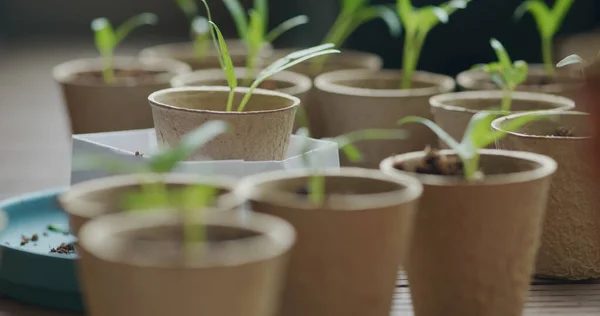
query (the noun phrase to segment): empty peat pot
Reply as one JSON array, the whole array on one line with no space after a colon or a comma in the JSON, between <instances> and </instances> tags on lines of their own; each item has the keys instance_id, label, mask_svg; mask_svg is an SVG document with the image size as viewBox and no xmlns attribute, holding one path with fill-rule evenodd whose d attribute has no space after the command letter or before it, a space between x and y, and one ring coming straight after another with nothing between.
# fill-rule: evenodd
<instances>
[{"instance_id":1,"label":"empty peat pot","mask_svg":"<svg viewBox=\"0 0 600 316\"><path fill-rule=\"evenodd\" d=\"M104 60L100 58L74 60L56 66L53 70L53 77L61 86L64 98L70 119L71 130L75 134L94 133L148 128L152 128L152 115L147 103L147 96L157 90L168 88L171 80L175 75L191 71L188 65L172 59L156 58L114 57L114 64L116 81L111 83L105 83L102 76L102 70L104 66Z\"/></svg>"},{"instance_id":2,"label":"empty peat pot","mask_svg":"<svg viewBox=\"0 0 600 316\"><path fill-rule=\"evenodd\" d=\"M365 128L396 129L398 120L407 116L418 116L426 118L432 118L429 105L429 98L434 95L451 91L455 89L455 83L452 77L424 72L415 72L413 77L414 83L412 89L400 89L402 72L391 70L376 71L368 70L344 70L323 74L315 79L316 96L318 103L318 115L321 119L324 137L334 137ZM421 150L428 145L435 145L437 138L428 128L419 124L412 124L402 127L410 134L406 140L386 140L378 141L372 140L356 143L358 148L364 156L364 161L357 164L351 164L343 155L340 162L346 166L351 165L370 168L377 168L381 160L393 154Z\"/></svg>"},{"instance_id":3,"label":"empty peat pot","mask_svg":"<svg viewBox=\"0 0 600 316\"><path fill-rule=\"evenodd\" d=\"M324 56L326 59L321 69L314 68L313 62L317 61L319 57L291 67L289 71L305 75L312 79L314 79L321 74L333 71L353 69L367 69L375 71L380 70L383 65L383 61L380 56L370 53L345 49L339 54L333 54ZM304 108L306 109L311 135L316 138L324 138L325 123L321 117L321 106L317 99L315 86L313 86L307 98L303 99ZM269 63L274 61L296 51L293 49L275 49L272 56L269 59Z\"/></svg>"},{"instance_id":4,"label":"empty peat pot","mask_svg":"<svg viewBox=\"0 0 600 316\"><path fill-rule=\"evenodd\" d=\"M194 70L220 68L219 59L211 41L209 44L208 50L205 56L200 57L196 52L192 42L175 43L164 44L146 48L140 52L140 56L145 57L159 57L176 59L189 65ZM246 66L248 52L247 47L242 40L238 40L228 39L226 42L228 47L228 51L235 67L240 67ZM258 59L258 65L264 64L264 59L270 56L272 52L272 46L265 46Z\"/></svg>"},{"instance_id":5,"label":"empty peat pot","mask_svg":"<svg viewBox=\"0 0 600 316\"><path fill-rule=\"evenodd\" d=\"M538 64L528 65L528 75L526 81L522 84L517 86L516 91L534 92L558 95L572 99L576 98L581 91L583 80L576 72L564 70L559 68L556 73L552 76L547 75L544 65ZM471 69L457 74L456 80L459 87L465 90L497 90L498 86L493 82L489 73L479 69Z\"/></svg>"},{"instance_id":6,"label":"empty peat pot","mask_svg":"<svg viewBox=\"0 0 600 316\"><path fill-rule=\"evenodd\" d=\"M281 71L272 76L258 87L263 89L276 91L299 98L301 102L301 106L308 100L308 94L312 87L312 80L308 77L304 75L288 71ZM208 69L193 72L174 77L171 81L171 87L200 86L227 86L227 81L223 69ZM243 84L246 79L250 78L249 85L255 80L255 75L259 73L262 69L255 70L254 76L248 76L248 69L243 67L234 69L239 83ZM295 125L293 131L300 127L300 120L295 120Z\"/></svg>"},{"instance_id":7,"label":"empty peat pot","mask_svg":"<svg viewBox=\"0 0 600 316\"><path fill-rule=\"evenodd\" d=\"M458 92L442 94L431 97L430 102L434 120L439 126L455 139L460 140L463 136L468 125L472 117L477 113L483 111L488 111L492 108L500 108L504 92L496 90L494 91L480 91ZM511 113L550 110L555 110L560 111L573 109L576 106L573 100L563 97L543 93L521 92L513 92L512 97L512 102ZM439 144L441 148L448 148L448 146L440 140ZM489 112L501 114L511 114L498 111L491 111Z\"/></svg>"},{"instance_id":8,"label":"empty peat pot","mask_svg":"<svg viewBox=\"0 0 600 316\"><path fill-rule=\"evenodd\" d=\"M175 210L113 214L92 220L82 227L79 238L79 244L82 254L79 264L79 269L87 314L93 316L151 316L180 315L260 316L275 315L284 279L290 251L295 241L295 232L290 224L276 217L252 213L243 214L207 209L186 220L186 229L196 229L205 236L202 242L184 242L184 230L180 215Z\"/></svg>"},{"instance_id":9,"label":"empty peat pot","mask_svg":"<svg viewBox=\"0 0 600 316\"><path fill-rule=\"evenodd\" d=\"M91 219L112 213L123 211L123 205L126 195L139 191L144 183L160 181L166 183L167 189L176 189L191 185L211 185L218 189L218 196L214 204L220 209L235 210L241 207L245 202L231 193L237 181L223 177L204 177L193 175L185 175L172 174L168 175L122 175L96 179L80 183L72 186L58 197L58 201L69 216L70 231L77 236L82 226Z\"/></svg>"},{"instance_id":10,"label":"empty peat pot","mask_svg":"<svg viewBox=\"0 0 600 316\"><path fill-rule=\"evenodd\" d=\"M485 174L484 179L469 182L458 176L420 174L408 171L423 165L427 152L408 153L386 159L381 164L382 171L392 177L415 176L422 182L424 189L415 218L412 238L405 263L415 315L424 316L463 316L467 315L490 316L520 316L528 294L537 251L539 247L551 178L557 167L556 162L549 157L533 153L491 150L480 150L480 165ZM438 156L452 161L455 156L451 150L438 151Z\"/></svg>"},{"instance_id":11,"label":"empty peat pot","mask_svg":"<svg viewBox=\"0 0 600 316\"><path fill-rule=\"evenodd\" d=\"M293 225L297 233L297 241L292 254L280 311L277 315L294 316L366 315L375 316L389 316L399 268L409 238L413 215L422 190L421 184L412 177L404 176L390 178L376 170L352 168L342 168L333 170L319 171L324 177L324 202L320 204L311 203L307 195L307 184L312 173L307 170L265 173L243 179L234 192L251 202L253 211L273 215L284 219Z\"/></svg>"},{"instance_id":12,"label":"empty peat pot","mask_svg":"<svg viewBox=\"0 0 600 316\"><path fill-rule=\"evenodd\" d=\"M500 149L526 151L550 156L557 161L559 167L552 181L541 247L537 258L536 275L540 277L579 280L600 277L600 195L600 184L594 174L594 165L598 161L589 157L589 150L592 145L591 137L593 133L589 115L581 112L548 113L558 120L544 120L532 122L516 131L509 132L507 136L496 144ZM514 114L496 120L491 124L494 129L502 131L505 124L529 114Z\"/></svg>"},{"instance_id":13,"label":"empty peat pot","mask_svg":"<svg viewBox=\"0 0 600 316\"><path fill-rule=\"evenodd\" d=\"M227 100L230 88L224 86L220 87L184 87L161 90L150 95L149 99L152 110L158 145L173 146L181 141L182 137L208 121L215 120L221 120L227 122L232 130L219 136L205 145L192 156L191 160L200 160L206 157L216 160L279 161L284 159L288 146L295 119L296 110L300 103L299 99L290 95L262 89L255 89L246 107L243 112L238 112L237 107L249 88L236 88L232 111L226 111Z\"/></svg>"}]
</instances>

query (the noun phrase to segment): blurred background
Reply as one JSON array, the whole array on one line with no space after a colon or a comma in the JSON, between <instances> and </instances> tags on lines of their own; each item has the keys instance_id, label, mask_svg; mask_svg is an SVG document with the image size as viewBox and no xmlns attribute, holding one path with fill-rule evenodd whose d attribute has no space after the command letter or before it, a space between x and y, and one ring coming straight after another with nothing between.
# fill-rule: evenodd
<instances>
[{"instance_id":1,"label":"blurred background","mask_svg":"<svg viewBox=\"0 0 600 316\"><path fill-rule=\"evenodd\" d=\"M101 0L0 0L0 198L32 190L48 188L68 183L70 152L70 136L59 87L51 77L52 66L71 59L97 56L89 23L97 16L106 16L116 25L138 12L154 12L160 17L159 25L139 28L118 48L117 55L135 55L142 48L157 44L188 40L188 22L173 0ZM430 34L425 45L419 69L453 75L476 64L496 58L489 44L489 37L495 37L502 41L513 58L534 62L541 62L539 37L533 20L529 14L517 23L512 14L522 0L473 0L466 10L462 10L451 16L449 24L437 27ZM273 25L293 16L306 13L312 22L289 32L275 43L275 47L305 46L317 44L321 41L337 14L338 0L271 0L271 21ZM597 0L576 0L558 35L555 56L559 59L571 53L581 54L585 58L592 58L600 48L600 6ZM391 38L383 21L377 20L362 26L347 42L345 47L379 54L383 57L387 68L400 68L403 38ZM232 21L221 0L209 0L216 21L228 37L236 37ZM437 0L412 0L415 6L443 3ZM372 0L375 4L395 3L395 0Z\"/></svg>"}]
</instances>

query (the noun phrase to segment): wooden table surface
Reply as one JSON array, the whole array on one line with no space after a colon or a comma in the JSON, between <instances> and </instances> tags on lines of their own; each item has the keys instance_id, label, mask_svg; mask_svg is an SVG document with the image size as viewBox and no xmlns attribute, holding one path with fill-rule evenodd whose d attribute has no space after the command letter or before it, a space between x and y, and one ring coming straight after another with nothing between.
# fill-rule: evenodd
<instances>
[{"instance_id":1,"label":"wooden table surface","mask_svg":"<svg viewBox=\"0 0 600 316\"><path fill-rule=\"evenodd\" d=\"M70 158L70 140L65 113L59 89L52 79L51 70L54 65L73 58L96 56L91 42L46 43L42 41L31 40L26 42L16 43L0 42L0 199L32 191L68 185ZM534 282L525 315L563 315L576 316L600 314L600 282L589 282L574 284L564 284L553 282ZM41 309L22 304L0 295L0 316L62 316L79 315L74 313ZM398 286L392 314L396 316L412 315L409 291L406 283L403 279ZM121 49L122 54L133 53L143 45L138 44Z\"/></svg>"}]
</instances>

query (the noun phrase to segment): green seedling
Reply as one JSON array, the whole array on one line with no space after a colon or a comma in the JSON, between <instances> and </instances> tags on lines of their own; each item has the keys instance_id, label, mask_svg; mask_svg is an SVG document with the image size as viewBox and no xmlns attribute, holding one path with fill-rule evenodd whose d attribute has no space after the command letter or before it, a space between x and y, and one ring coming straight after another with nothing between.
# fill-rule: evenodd
<instances>
[{"instance_id":1,"label":"green seedling","mask_svg":"<svg viewBox=\"0 0 600 316\"><path fill-rule=\"evenodd\" d=\"M417 9L412 6L411 0L397 0L397 10L405 31L405 37L403 61L403 74L401 86L402 89L410 89L412 86L412 78L418 64L423 45L429 32L440 23L447 23L449 20L449 16L458 10L466 8L470 0L451 0L439 6L428 6Z\"/></svg>"},{"instance_id":2,"label":"green seedling","mask_svg":"<svg viewBox=\"0 0 600 316\"><path fill-rule=\"evenodd\" d=\"M512 104L512 95L517 86L524 82L528 76L528 64L524 61L520 60L513 62L502 44L497 40L492 38L490 41L491 46L497 55L498 61L487 64L473 66L474 68L481 69L490 74L492 81L504 91L501 110L504 111L510 111Z\"/></svg>"},{"instance_id":3,"label":"green seedling","mask_svg":"<svg viewBox=\"0 0 600 316\"><path fill-rule=\"evenodd\" d=\"M248 70L248 78L254 74L259 56L260 52L267 44L271 43L284 33L298 26L308 23L309 19L304 15L294 17L285 21L270 31L268 31L269 21L269 17L268 0L254 0L253 7L247 15L243 7L239 0L224 0L224 3L232 16L237 28L239 37L244 41L248 49L248 53L246 66Z\"/></svg>"},{"instance_id":4,"label":"green seedling","mask_svg":"<svg viewBox=\"0 0 600 316\"><path fill-rule=\"evenodd\" d=\"M377 18L382 18L387 25L392 36L396 37L400 35L401 31L401 25L396 14L393 9L383 5L371 5L369 0L342 0L340 4L341 6L340 12L328 33L324 39L323 43L333 43L336 48L340 48L350 35L359 27L364 24ZM316 73L321 72L326 61L326 56L313 60L312 67Z\"/></svg>"},{"instance_id":5,"label":"green seedling","mask_svg":"<svg viewBox=\"0 0 600 316\"><path fill-rule=\"evenodd\" d=\"M147 159L146 163L142 166L103 156L93 155L82 158L74 162L76 167L100 169L114 173L123 173L132 172L140 174L142 181L140 190L129 193L123 198L122 207L128 211L141 211L171 209L176 209L182 211L186 244L202 241L204 236L203 228L191 222L188 217L193 211L200 211L212 203L216 197L217 190L214 186L204 185L185 186L179 189L168 189L164 182L151 181L146 179L151 175L169 173L180 163L188 158L201 147L218 136L228 131L228 124L222 121L209 121L183 137L179 144L171 148L164 148Z\"/></svg>"},{"instance_id":6,"label":"green seedling","mask_svg":"<svg viewBox=\"0 0 600 316\"><path fill-rule=\"evenodd\" d=\"M580 64L584 67L581 68L582 77L585 78L586 76L586 68L587 68L591 65L600 61L600 52L599 52L596 57L596 61L591 63L585 60L581 57L579 55L573 54L568 56L562 60L557 64L557 68L561 68L567 66L576 64Z\"/></svg>"},{"instance_id":7,"label":"green seedling","mask_svg":"<svg viewBox=\"0 0 600 316\"><path fill-rule=\"evenodd\" d=\"M95 34L95 44L97 49L104 60L103 70L102 72L104 81L107 83L111 83L115 82L114 59L114 52L117 46L135 29L144 25L153 25L157 23L158 19L156 15L151 13L143 13L128 19L115 30L109 20L104 17L94 19L91 24L91 27Z\"/></svg>"},{"instance_id":8,"label":"green seedling","mask_svg":"<svg viewBox=\"0 0 600 316\"><path fill-rule=\"evenodd\" d=\"M312 58L328 54L339 53L340 51L333 48L334 44L325 44L292 53L274 62L259 73L254 81L250 86L237 108L237 112L243 112L251 97L254 90L267 79L279 72L294 66ZM218 55L220 64L225 74L228 85L230 89L226 109L228 112L233 110L233 102L236 88L238 87L238 83L233 63L227 47L227 45L222 33L216 24L212 20L210 10L205 0L203 0L207 11L214 45Z\"/></svg>"},{"instance_id":9,"label":"green seedling","mask_svg":"<svg viewBox=\"0 0 600 316\"><path fill-rule=\"evenodd\" d=\"M399 126L410 123L417 123L425 125L429 128L445 143L454 151L461 161L463 165L464 178L468 181L480 180L483 176L479 168L480 157L479 150L484 148L504 138L509 132L514 131L527 124L534 121L548 118L549 116L545 114L538 114L534 112L530 115L523 116L507 122L503 127L504 131L492 130L491 125L492 121L500 116L501 114L485 111L481 111L474 115L470 121L460 143L435 123L427 119L413 116L406 117L398 121Z\"/></svg>"},{"instance_id":10,"label":"green seedling","mask_svg":"<svg viewBox=\"0 0 600 316\"><path fill-rule=\"evenodd\" d=\"M199 15L199 9L195 0L176 0L176 3L186 16L190 24L190 33L194 50L195 53L199 60L203 60L208 54L210 46L210 27L206 18Z\"/></svg>"},{"instance_id":11,"label":"green seedling","mask_svg":"<svg viewBox=\"0 0 600 316\"><path fill-rule=\"evenodd\" d=\"M356 131L332 138L324 139L330 141L337 143L340 150L351 162L359 162L363 160L363 155L354 144L360 141L379 140L388 140L407 139L407 134L405 131L396 129L365 129ZM318 170L314 170L314 173L308 178L307 189L309 196L309 200L315 205L322 205L325 201L326 194L325 189L325 177L318 172ZM303 127L298 130L296 134L301 136L308 137L310 133L307 127ZM312 167L312 162L308 160L308 155L303 156L305 166ZM308 151L307 150L305 141L304 152Z\"/></svg>"},{"instance_id":12,"label":"green seedling","mask_svg":"<svg viewBox=\"0 0 600 316\"><path fill-rule=\"evenodd\" d=\"M546 72L549 75L554 75L555 71L553 59L553 41L554 37L560 28L564 19L574 2L574 0L555 0L553 8L549 8L543 0L527 0L518 7L515 12L515 17L518 21L527 11L531 13L536 22L541 39L543 60Z\"/></svg>"}]
</instances>

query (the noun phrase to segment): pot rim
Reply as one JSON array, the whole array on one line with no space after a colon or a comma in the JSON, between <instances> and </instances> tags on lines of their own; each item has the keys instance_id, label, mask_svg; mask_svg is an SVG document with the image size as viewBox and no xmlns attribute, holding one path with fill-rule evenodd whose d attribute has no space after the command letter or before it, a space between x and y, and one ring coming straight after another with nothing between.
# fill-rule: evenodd
<instances>
[{"instance_id":1,"label":"pot rim","mask_svg":"<svg viewBox=\"0 0 600 316\"><path fill-rule=\"evenodd\" d=\"M424 82L431 85L423 88L401 89L379 89L359 88L349 87L342 84L334 83L339 79L344 80L348 78L355 80L378 80L382 79L391 80L399 80L402 74L401 70L380 70L376 71L367 69L346 69L325 73L316 77L314 84L318 90L335 94L377 98L392 98L415 97L421 97L434 95L455 89L455 83L454 78L444 75L421 71L414 72L414 80Z\"/></svg>"},{"instance_id":2,"label":"pot rim","mask_svg":"<svg viewBox=\"0 0 600 316\"><path fill-rule=\"evenodd\" d=\"M278 81L292 84L292 87L282 89L274 90L275 91L295 96L301 94L308 92L312 87L312 80L308 77L304 75L290 71L280 71L266 80ZM178 75L172 78L170 82L172 87L185 87L194 82L206 80L226 80L223 70L219 68L213 69L204 69ZM236 67L234 70L238 79L239 80L244 78L247 72L247 67ZM265 68L257 68L258 72Z\"/></svg>"},{"instance_id":3,"label":"pot rim","mask_svg":"<svg viewBox=\"0 0 600 316\"><path fill-rule=\"evenodd\" d=\"M544 178L552 175L557 169L557 164L555 160L547 156L539 154L527 152L490 149L482 149L478 152L483 156L500 156L529 161L541 165L537 168L532 170L506 174L486 176L483 181L476 181L470 182L460 178L432 175L425 175L402 171L395 168L398 163L423 157L427 154L424 151L407 153L386 158L380 164L380 170L386 174L391 176L408 175L416 177L425 185L439 187L461 187L484 186L492 186L513 184L532 181ZM450 150L439 150L440 155L454 155L456 151Z\"/></svg>"},{"instance_id":4,"label":"pot rim","mask_svg":"<svg viewBox=\"0 0 600 316\"><path fill-rule=\"evenodd\" d=\"M229 87L223 86L201 86L199 87L185 87L169 88L156 91L148 96L148 100L152 106L154 106L170 110L194 113L229 115L260 115L279 112L283 111L287 111L299 106L301 102L299 98L279 92L262 89L254 89L253 94L265 95L266 96L278 97L282 99L286 99L293 102L291 105L277 109L269 110L249 111L239 112L232 110L231 112L223 111L206 110L198 109L192 109L169 105L155 100L158 96L170 93L183 92L221 92L225 93L230 91ZM236 93L246 93L251 89L247 88L237 87L235 90Z\"/></svg>"},{"instance_id":5,"label":"pot rim","mask_svg":"<svg viewBox=\"0 0 600 316\"><path fill-rule=\"evenodd\" d=\"M143 268L182 269L193 269L243 265L278 257L290 251L296 241L296 232L292 225L286 221L277 217L265 214L255 213L219 212L212 209L205 209L204 211L188 214L194 223L203 223L209 227L226 227L253 232L258 235L234 240L195 243L191 249L205 250L207 245L211 245L211 249L206 251L211 254L195 256L192 260L181 259L182 264L176 265L169 264L158 258L147 258L141 259L125 258L119 255L119 249L124 249L128 246L124 238L121 243L114 239L109 243L104 242L113 235L122 233L167 226L174 227L181 225L181 215L171 210L153 212L121 213L106 215L88 222L82 226L79 236L79 246L94 256L108 262ZM153 243L160 244L160 240Z\"/></svg>"},{"instance_id":6,"label":"pot rim","mask_svg":"<svg viewBox=\"0 0 600 316\"><path fill-rule=\"evenodd\" d=\"M504 92L500 90L476 90L474 91L466 91L445 93L432 96L429 100L431 107L441 109L448 111L466 112L472 114L476 114L484 110L477 110L455 105L446 104L447 101L462 100L500 100L504 97ZM549 111L561 111L575 109L575 102L569 98L545 93L520 91L514 91L512 94L512 100L526 101L531 102L541 102L558 105L555 109ZM506 112L500 111L485 111L498 114L506 114Z\"/></svg>"},{"instance_id":7,"label":"pot rim","mask_svg":"<svg viewBox=\"0 0 600 316\"><path fill-rule=\"evenodd\" d=\"M234 178L222 176L200 176L188 174L183 174L171 173L169 174L137 174L117 175L90 180L72 185L69 189L58 195L58 202L67 214L90 220L91 219L105 214L102 210L101 203L93 202L86 199L87 195L97 191L111 189L120 189L140 184L141 180L157 181L162 181L168 184L181 184L185 185L202 184L207 184L214 185L218 188L228 190L229 192L219 197L217 205L227 205L231 204L232 209L236 205L242 205L244 201L239 197L233 194L237 182ZM67 207L75 203L78 207Z\"/></svg>"},{"instance_id":8,"label":"pot rim","mask_svg":"<svg viewBox=\"0 0 600 316\"><path fill-rule=\"evenodd\" d=\"M283 191L260 191L256 189L262 184L307 177L314 174L315 170L303 169L289 171L273 171L252 176L242 179L236 187L234 194L238 195L245 200L254 201L310 211L320 211L324 210L335 211L368 211L372 209L388 207L406 203L420 198L423 188L420 182L414 177L408 175L392 178L375 169L368 169L349 167L329 168L317 171L326 177L361 178L396 184L405 187L400 189L389 192L366 194L344 195L323 206L317 206L306 199L298 199L297 194Z\"/></svg>"},{"instance_id":9,"label":"pot rim","mask_svg":"<svg viewBox=\"0 0 600 316\"><path fill-rule=\"evenodd\" d=\"M562 136L538 135L533 135L510 131L505 131L502 127L502 123L509 120L520 117L533 114L530 112L525 112L523 113L517 113L495 119L491 124L491 125L495 130L505 132L510 135L522 138L544 140L566 140L570 141L581 140L587 140L593 137L591 136L574 136L576 137ZM588 116L589 118L589 113L578 111L536 111L535 114L546 114L558 116Z\"/></svg>"},{"instance_id":10,"label":"pot rim","mask_svg":"<svg viewBox=\"0 0 600 316\"><path fill-rule=\"evenodd\" d=\"M456 77L456 82L461 88L478 91L479 90L490 90L486 88L487 84L482 84L478 81L490 76L486 72L476 69L469 69L459 73ZM541 85L525 85L525 87L529 86L536 87L542 87L544 88L535 92L551 93L558 93L575 90L580 87L581 87L583 82L578 83L574 82L569 83L565 82L566 83L556 83ZM529 76L540 77L545 76L544 64L529 64ZM556 73L560 77L566 78L579 79L572 72L564 71ZM517 87L517 91L529 91L533 92L532 90L520 90ZM493 83L489 86L495 86Z\"/></svg>"},{"instance_id":11,"label":"pot rim","mask_svg":"<svg viewBox=\"0 0 600 316\"><path fill-rule=\"evenodd\" d=\"M71 60L62 63L55 66L52 71L53 78L58 82L65 85L93 87L110 88L114 87L119 88L123 87L152 86L165 84L169 84L169 82L174 75L186 73L191 71L191 67L185 63L174 59L161 57L116 56L114 56L114 63L117 68L126 68L156 71L164 71L164 73L157 74L152 82L146 83L134 83L128 82L124 83L106 84L82 83L71 80L74 74L90 71L102 71L103 65L103 57L89 58L83 58ZM137 67L131 67L132 64Z\"/></svg>"}]
</instances>

